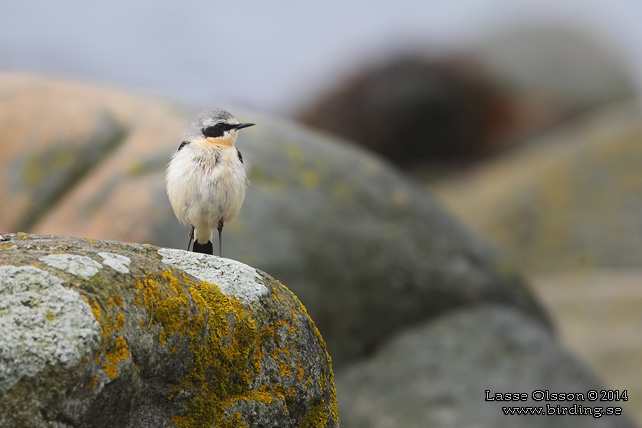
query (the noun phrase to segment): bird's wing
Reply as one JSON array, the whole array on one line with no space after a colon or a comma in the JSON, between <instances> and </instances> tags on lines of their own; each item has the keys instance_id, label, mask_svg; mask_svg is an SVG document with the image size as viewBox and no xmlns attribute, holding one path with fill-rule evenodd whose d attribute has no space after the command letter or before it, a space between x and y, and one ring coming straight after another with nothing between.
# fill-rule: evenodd
<instances>
[{"instance_id":1,"label":"bird's wing","mask_svg":"<svg viewBox=\"0 0 642 428\"><path fill-rule=\"evenodd\" d=\"M238 157L241 163L243 163L243 158L241 153L237 148L237 151Z\"/></svg>"}]
</instances>

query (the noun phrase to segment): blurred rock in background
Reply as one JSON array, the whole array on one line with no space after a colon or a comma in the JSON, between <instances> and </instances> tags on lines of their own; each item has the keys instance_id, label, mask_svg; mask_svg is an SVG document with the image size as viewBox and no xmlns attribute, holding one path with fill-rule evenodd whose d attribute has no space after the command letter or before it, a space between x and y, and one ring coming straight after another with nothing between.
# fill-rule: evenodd
<instances>
[{"instance_id":1,"label":"blurred rock in background","mask_svg":"<svg viewBox=\"0 0 642 428\"><path fill-rule=\"evenodd\" d=\"M525 132L521 137L528 137L562 123L566 120L613 102L636 96L635 76L631 75L624 58L588 32L550 23L505 29L492 36L478 40L470 52L476 63L498 82L504 90L508 92L518 105Z\"/></svg>"},{"instance_id":2,"label":"blurred rock in background","mask_svg":"<svg viewBox=\"0 0 642 428\"><path fill-rule=\"evenodd\" d=\"M396 57L358 69L352 77L337 80L333 91L310 102L298 118L308 124L352 139L398 164L436 194L437 199L474 231L511 254L533 275L537 293L551 310L566 343L585 358L596 371L605 376L610 388L630 391L629 410L642 422L642 391L640 384L642 345L636 333L642 325L640 285L642 281L642 154L639 148L642 139L641 114L636 87L637 76L630 75L623 58L585 33L553 25L516 28L479 40L465 53L441 57L421 55ZM409 397L369 397L384 407L398 408ZM356 381L378 388L367 372L353 371ZM373 361L371 370L381 370L394 359L390 350L386 363Z\"/></svg>"},{"instance_id":3,"label":"blurred rock in background","mask_svg":"<svg viewBox=\"0 0 642 428\"><path fill-rule=\"evenodd\" d=\"M515 120L511 97L497 82L472 63L463 58L430 59L417 55L391 58L382 64L373 64L340 83L337 88L301 112L298 119L309 125L352 140L400 165L415 164L422 161L441 162L468 161L501 150L509 141L514 130Z\"/></svg>"},{"instance_id":4,"label":"blurred rock in background","mask_svg":"<svg viewBox=\"0 0 642 428\"><path fill-rule=\"evenodd\" d=\"M642 344L638 337L642 319L642 218L642 111L637 102L621 102L579 117L535 140L531 144L469 172L430 185L437 198L476 232L512 254L531 273L537 292L551 310L566 343L584 357L594 369L603 375L611 388L629 390L632 410L640 417L642 391L639 380L642 369Z\"/></svg>"},{"instance_id":5,"label":"blurred rock in background","mask_svg":"<svg viewBox=\"0 0 642 428\"><path fill-rule=\"evenodd\" d=\"M419 178L431 180L453 166L457 169L529 141L532 137L599 106L634 96L634 84L617 57L586 35L555 27L533 27L505 31L478 41L467 51L447 56L430 56L418 51L415 55L393 56L384 61L364 66L350 77L336 81L332 92L319 94L296 117L306 124L350 139L404 167Z\"/></svg>"},{"instance_id":6,"label":"blurred rock in background","mask_svg":"<svg viewBox=\"0 0 642 428\"><path fill-rule=\"evenodd\" d=\"M476 231L512 253L532 272L541 273L592 268L634 268L642 266L642 127L642 111L636 103L628 102L609 106L577 119L532 141L530 145L458 177L431 184L431 188L447 206Z\"/></svg>"},{"instance_id":7,"label":"blurred rock in background","mask_svg":"<svg viewBox=\"0 0 642 428\"><path fill-rule=\"evenodd\" d=\"M569 385L577 392L604 388L598 378L556 340L546 313L535 298L515 262L472 234L443 210L422 188L386 163L356 147L279 119L263 117L230 108L236 116L259 124L240 137L237 144L243 152L251 183L241 216L226 228L224 255L249 263L279 277L302 301L324 337L333 360L342 415L346 428L377 420L372 426L426 426L427 422L456 427L474 421L479 426L514 426L516 418L499 417L501 409L484 401L484 389L556 390ZM18 74L0 75L0 135L8 149L0 160L5 177L0 183L3 215L0 230L28 227L33 232L149 243L178 248L185 247L187 230L177 223L165 195L163 175L167 161L181 140L182 131L197 110L150 97L138 96L108 88ZM607 419L586 419L584 426L633 427L628 415ZM528 418L530 426L576 426L575 419Z\"/></svg>"}]
</instances>

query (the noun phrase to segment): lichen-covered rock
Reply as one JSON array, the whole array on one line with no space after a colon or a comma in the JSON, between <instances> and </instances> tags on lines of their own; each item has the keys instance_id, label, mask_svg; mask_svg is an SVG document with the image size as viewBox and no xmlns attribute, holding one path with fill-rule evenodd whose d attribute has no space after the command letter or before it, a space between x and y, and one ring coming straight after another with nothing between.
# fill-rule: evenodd
<instances>
[{"instance_id":1,"label":"lichen-covered rock","mask_svg":"<svg viewBox=\"0 0 642 428\"><path fill-rule=\"evenodd\" d=\"M39 235L3 234L0 245L0 426L5 427L193 427L197 426L326 427L339 426L332 371L326 345L298 299L281 284L259 270L229 259L149 246Z\"/></svg>"},{"instance_id":2,"label":"lichen-covered rock","mask_svg":"<svg viewBox=\"0 0 642 428\"><path fill-rule=\"evenodd\" d=\"M345 427L385 428L390 427L418 428L431 427L543 427L568 428L577 427L630 428L634 427L624 401L599 401L589 401L587 393L592 390L600 391L606 389L579 361L563 349L548 332L530 318L512 309L490 305L450 313L436 320L406 331L388 343L372 358L337 373L337 386L341 391L339 402ZM619 407L622 414L597 417L590 415L505 415L502 407L539 406L547 413L547 405L553 408L579 406L595 408ZM526 393L527 401L490 401L486 399L486 390L492 398L497 393ZM585 400L561 400L544 396L544 390L553 393L584 393Z\"/></svg>"},{"instance_id":3,"label":"lichen-covered rock","mask_svg":"<svg viewBox=\"0 0 642 428\"><path fill-rule=\"evenodd\" d=\"M269 272L289 285L306 306L325 338L336 366L366 355L383 341L405 328L462 306L493 302L521 309L547 324L547 316L532 296L516 264L461 227L422 190L389 165L355 147L285 121L248 114L228 106L236 116L258 124L238 139L237 145L243 153L251 184L240 216L225 228L223 254ZM20 116L25 123L44 111L63 135L66 129L72 136L75 123L91 127L97 116L114 118L115 128L124 130L123 140L95 167L85 172L36 223L30 232L130 241L185 249L188 231L177 223L164 189L164 169L182 137L183 130L196 111L164 101L132 95L105 88L30 76L0 75L0 90L8 95L0 100L0 135L11 135L12 117ZM22 143L23 154L39 158L43 146L56 145L55 133L39 134L37 121L19 137L24 141L39 139L39 146ZM72 118L60 113L61 105L78 112ZM0 225L0 229L15 231L15 223ZM38 88L38 100L30 95Z\"/></svg>"}]
</instances>

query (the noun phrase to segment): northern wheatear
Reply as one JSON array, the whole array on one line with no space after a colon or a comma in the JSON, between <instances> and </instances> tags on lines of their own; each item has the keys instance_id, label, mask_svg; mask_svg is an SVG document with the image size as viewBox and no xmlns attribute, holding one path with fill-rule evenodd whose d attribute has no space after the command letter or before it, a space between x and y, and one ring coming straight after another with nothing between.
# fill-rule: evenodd
<instances>
[{"instance_id":1,"label":"northern wheatear","mask_svg":"<svg viewBox=\"0 0 642 428\"><path fill-rule=\"evenodd\" d=\"M239 130L254 125L253 123L240 123L228 112L219 108L202 110L188 128L184 139L171 159L166 172L166 181L167 193L174 212L180 223L191 226L187 251L194 239L193 252L213 254L212 234L216 227L219 237L219 255L223 255L221 236L224 225L238 214L244 200L248 182L241 153L234 145Z\"/></svg>"}]
</instances>

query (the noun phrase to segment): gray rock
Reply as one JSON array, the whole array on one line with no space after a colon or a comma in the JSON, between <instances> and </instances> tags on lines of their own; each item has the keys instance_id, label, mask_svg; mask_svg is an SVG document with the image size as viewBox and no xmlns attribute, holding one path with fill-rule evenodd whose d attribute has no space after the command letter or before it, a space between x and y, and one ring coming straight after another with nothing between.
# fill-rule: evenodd
<instances>
[{"instance_id":1,"label":"gray rock","mask_svg":"<svg viewBox=\"0 0 642 428\"><path fill-rule=\"evenodd\" d=\"M82 427L237 426L264 427L339 426L332 370L323 340L298 299L280 283L264 273L237 262L210 256L140 245L49 236L4 234L0 254L0 427Z\"/></svg>"},{"instance_id":2,"label":"gray rock","mask_svg":"<svg viewBox=\"0 0 642 428\"><path fill-rule=\"evenodd\" d=\"M576 404L586 407L622 407L623 401L599 402L599 391L605 389L579 361L563 350L550 334L531 318L513 309L494 306L483 306L478 308L459 311L405 332L389 342L373 358L337 373L337 386L340 391L339 402L345 428L361 427L385 428L400 427L564 427L633 427L627 414L596 417L588 415L506 416L501 408L507 406L540 406L547 411L558 406L571 407ZM508 402L486 401L486 389L492 398L497 393L526 393L528 400ZM587 401L557 401L545 396L545 391L552 393L584 393ZM598 390L598 401L588 401L590 390ZM544 398L540 401L533 401L533 393L536 398Z\"/></svg>"}]
</instances>

